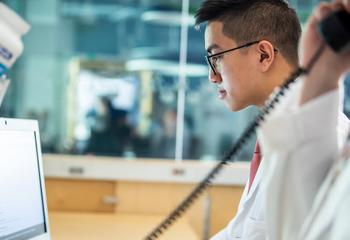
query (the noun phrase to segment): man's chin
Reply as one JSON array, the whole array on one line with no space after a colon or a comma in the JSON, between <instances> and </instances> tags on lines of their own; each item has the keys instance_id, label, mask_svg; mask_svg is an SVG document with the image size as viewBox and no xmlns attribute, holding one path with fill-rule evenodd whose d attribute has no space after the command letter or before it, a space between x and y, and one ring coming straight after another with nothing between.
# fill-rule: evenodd
<instances>
[{"instance_id":1,"label":"man's chin","mask_svg":"<svg viewBox=\"0 0 350 240\"><path fill-rule=\"evenodd\" d=\"M225 102L226 107L231 111L236 112L244 109L248 106L241 104L233 103L229 103Z\"/></svg>"}]
</instances>

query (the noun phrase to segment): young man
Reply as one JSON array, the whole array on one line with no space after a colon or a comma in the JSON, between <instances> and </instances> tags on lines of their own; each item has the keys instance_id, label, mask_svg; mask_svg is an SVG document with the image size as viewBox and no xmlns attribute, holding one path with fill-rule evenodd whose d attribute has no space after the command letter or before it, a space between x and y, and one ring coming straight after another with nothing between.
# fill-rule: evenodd
<instances>
[{"instance_id":1,"label":"young man","mask_svg":"<svg viewBox=\"0 0 350 240\"><path fill-rule=\"evenodd\" d=\"M302 79L302 92L295 102L286 100L282 104L266 121L259 132L259 139L263 139L262 149L266 158L263 184L266 201L268 238L272 240L341 240L350 239L350 231L348 223L350 212L350 143L349 132L345 132L341 129L350 129L349 122L345 121L339 121L339 111L343 99L339 95L339 80L343 74L350 70L350 50L336 54L327 46L310 73ZM350 0L344 0L331 3L322 3L315 10L309 20L302 39L302 55L301 66L306 66L317 49L323 42L316 29L317 25L324 17L332 12L344 8L350 13ZM288 129L288 134L277 134ZM291 110L289 106L298 105ZM347 138L347 142L343 150L343 145Z\"/></svg>"},{"instance_id":2,"label":"young man","mask_svg":"<svg viewBox=\"0 0 350 240\"><path fill-rule=\"evenodd\" d=\"M296 13L282 0L247 0L243 1L227 0L208 0L203 2L196 16L196 24L207 22L205 33L205 46L208 53L207 59L210 67L209 72L210 81L218 86L218 96L230 110L237 111L251 105L262 106L276 86L280 85L298 65L298 45L301 29ZM236 217L230 222L226 228L216 235L212 239L265 239L265 227L263 207L260 188L261 170L258 166L261 159L258 155L252 163L251 177L246 185Z\"/></svg>"},{"instance_id":3,"label":"young man","mask_svg":"<svg viewBox=\"0 0 350 240\"><path fill-rule=\"evenodd\" d=\"M207 58L210 68L209 73L210 81L218 86L218 97L223 100L227 107L233 111L238 111L250 105L262 106L276 86L280 86L298 66L298 43L301 31L300 25L295 11L289 7L287 3L281 0L205 0L196 15L197 23L207 22L205 33L205 44L208 54ZM265 157L261 159L258 144L251 165L250 179L246 185L236 216L224 229L212 238L213 240L246 239L266 239L266 232L265 211L269 214L269 209L264 209L263 193L260 184ZM295 99L300 88L297 84L293 89Z\"/></svg>"}]
</instances>

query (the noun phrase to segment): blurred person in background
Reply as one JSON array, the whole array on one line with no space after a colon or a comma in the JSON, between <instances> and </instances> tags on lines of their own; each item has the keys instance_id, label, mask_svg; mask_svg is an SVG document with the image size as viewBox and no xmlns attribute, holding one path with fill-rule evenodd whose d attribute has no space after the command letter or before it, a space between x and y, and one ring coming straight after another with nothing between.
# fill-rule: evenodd
<instances>
[{"instance_id":1,"label":"blurred person in background","mask_svg":"<svg viewBox=\"0 0 350 240\"><path fill-rule=\"evenodd\" d=\"M87 114L87 118L90 125L91 133L88 145L86 151L89 154L103 155L116 156L122 156L127 147L131 145L132 130L131 126L127 123L127 112L123 110L118 110L113 108L111 100L107 97L102 96L97 99L95 107Z\"/></svg>"}]
</instances>

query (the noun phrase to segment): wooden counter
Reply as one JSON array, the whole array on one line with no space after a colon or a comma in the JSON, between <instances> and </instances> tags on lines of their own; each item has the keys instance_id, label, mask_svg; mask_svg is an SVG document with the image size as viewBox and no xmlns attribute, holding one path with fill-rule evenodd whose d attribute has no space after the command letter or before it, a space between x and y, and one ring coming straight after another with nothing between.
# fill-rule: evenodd
<instances>
[{"instance_id":1,"label":"wooden counter","mask_svg":"<svg viewBox=\"0 0 350 240\"><path fill-rule=\"evenodd\" d=\"M213 162L185 161L178 163L174 161L144 159L130 160L115 158L87 156L44 155L44 169L46 181L46 189L49 211L59 212L63 211L74 212L89 212L93 214L113 214L120 216L131 214L138 216L164 216L174 209L190 192L195 186L212 168L217 163ZM216 180L212 186L205 191L203 195L187 213L187 218L192 228L201 240L212 236L225 226L234 216L242 193L244 184L248 178L249 168L249 163L238 162L228 165Z\"/></svg>"},{"instance_id":2,"label":"wooden counter","mask_svg":"<svg viewBox=\"0 0 350 240\"><path fill-rule=\"evenodd\" d=\"M152 229L162 220L164 216L158 215L117 214L95 213L81 213L59 212L50 212L49 215L50 225L52 240L133 240L142 240L148 232ZM193 240L199 240L199 238L189 224L187 220L182 218L179 222L175 223L173 227L162 236L161 240L176 240L180 239Z\"/></svg>"}]
</instances>

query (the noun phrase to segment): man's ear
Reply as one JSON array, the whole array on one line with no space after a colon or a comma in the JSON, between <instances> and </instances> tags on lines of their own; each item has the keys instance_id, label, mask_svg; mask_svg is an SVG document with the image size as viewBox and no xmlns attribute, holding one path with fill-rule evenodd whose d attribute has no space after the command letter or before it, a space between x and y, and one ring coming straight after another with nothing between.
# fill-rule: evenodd
<instances>
[{"instance_id":1,"label":"man's ear","mask_svg":"<svg viewBox=\"0 0 350 240\"><path fill-rule=\"evenodd\" d=\"M258 43L258 50L259 64L261 71L265 72L269 70L275 58L275 53L273 45L268 41L264 40L263 40Z\"/></svg>"}]
</instances>

